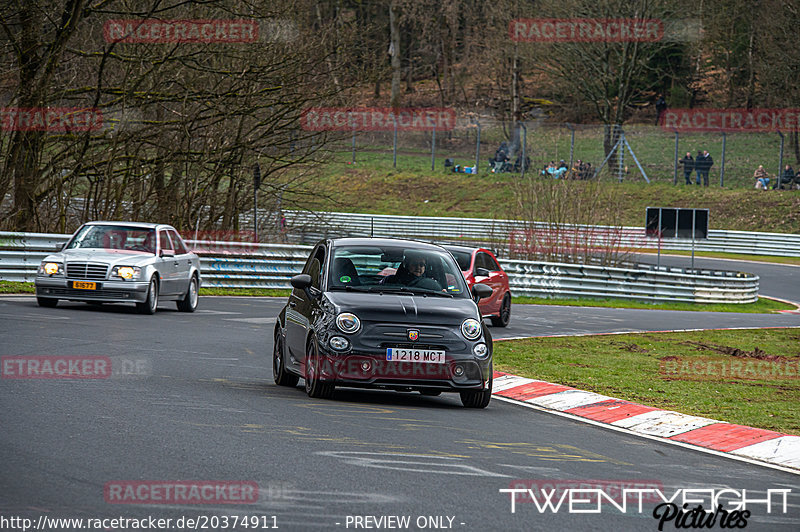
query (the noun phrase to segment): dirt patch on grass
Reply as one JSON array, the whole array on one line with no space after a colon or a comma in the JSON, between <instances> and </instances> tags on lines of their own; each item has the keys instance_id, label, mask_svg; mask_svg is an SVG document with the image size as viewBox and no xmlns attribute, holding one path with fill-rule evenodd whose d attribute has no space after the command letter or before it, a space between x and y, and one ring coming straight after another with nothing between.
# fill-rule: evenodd
<instances>
[{"instance_id":1,"label":"dirt patch on grass","mask_svg":"<svg viewBox=\"0 0 800 532\"><path fill-rule=\"evenodd\" d=\"M611 341L609 345L614 345L619 347L624 350L631 352L645 353L649 352L647 349L640 346L635 343L615 342Z\"/></svg>"},{"instance_id":2,"label":"dirt patch on grass","mask_svg":"<svg viewBox=\"0 0 800 532\"><path fill-rule=\"evenodd\" d=\"M743 358L750 358L767 361L780 361L787 360L789 357L778 355L771 355L757 347L752 351L746 351L738 348L716 344L709 344L700 342L686 341L680 344L694 347L698 350L703 351L711 351L726 355Z\"/></svg>"}]
</instances>

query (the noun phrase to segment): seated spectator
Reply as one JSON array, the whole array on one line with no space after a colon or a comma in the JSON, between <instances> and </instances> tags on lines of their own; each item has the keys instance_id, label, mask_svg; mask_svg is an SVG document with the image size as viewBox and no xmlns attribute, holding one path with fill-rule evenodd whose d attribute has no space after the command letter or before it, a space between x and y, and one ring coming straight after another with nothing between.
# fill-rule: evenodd
<instances>
[{"instance_id":1,"label":"seated spectator","mask_svg":"<svg viewBox=\"0 0 800 532\"><path fill-rule=\"evenodd\" d=\"M759 165L758 169L754 172L755 186L756 189L767 190L770 179L769 179L767 171L763 167L763 165Z\"/></svg>"},{"instance_id":2,"label":"seated spectator","mask_svg":"<svg viewBox=\"0 0 800 532\"><path fill-rule=\"evenodd\" d=\"M590 162L586 162L585 164L584 162L584 170L581 179L592 179L594 176L594 170Z\"/></svg>"},{"instance_id":3,"label":"seated spectator","mask_svg":"<svg viewBox=\"0 0 800 532\"><path fill-rule=\"evenodd\" d=\"M526 156L523 164L521 150L517 156L515 162L513 166L513 171L518 172L527 171L530 166L530 157Z\"/></svg>"},{"instance_id":4,"label":"seated spectator","mask_svg":"<svg viewBox=\"0 0 800 532\"><path fill-rule=\"evenodd\" d=\"M794 182L795 177L795 173L792 167L788 164L786 164L784 169L780 176L776 180L775 184L773 186L773 190L778 189L783 189L785 184L790 190Z\"/></svg>"},{"instance_id":5,"label":"seated spectator","mask_svg":"<svg viewBox=\"0 0 800 532\"><path fill-rule=\"evenodd\" d=\"M493 165L491 170L493 173L504 172L509 171L508 166L508 162L509 160L507 143L504 140L500 145L496 151L494 159L489 161Z\"/></svg>"}]
</instances>

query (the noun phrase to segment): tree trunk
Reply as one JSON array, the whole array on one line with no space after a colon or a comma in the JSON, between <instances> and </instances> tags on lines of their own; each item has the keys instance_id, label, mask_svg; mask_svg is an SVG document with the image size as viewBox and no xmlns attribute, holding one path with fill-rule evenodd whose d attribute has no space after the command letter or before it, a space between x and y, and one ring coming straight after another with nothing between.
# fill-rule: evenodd
<instances>
[{"instance_id":1,"label":"tree trunk","mask_svg":"<svg viewBox=\"0 0 800 532\"><path fill-rule=\"evenodd\" d=\"M401 77L402 75L400 55L400 32L399 23L400 9L394 0L391 5L389 14L390 24L390 47L389 51L391 58L392 78L390 102L391 107L395 108L400 106L401 98Z\"/></svg>"}]
</instances>

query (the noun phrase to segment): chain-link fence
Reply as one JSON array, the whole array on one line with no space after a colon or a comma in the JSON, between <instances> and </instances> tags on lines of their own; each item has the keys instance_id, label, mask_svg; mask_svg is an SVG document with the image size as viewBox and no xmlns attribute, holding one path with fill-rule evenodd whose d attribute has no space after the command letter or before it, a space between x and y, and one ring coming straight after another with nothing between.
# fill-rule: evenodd
<instances>
[{"instance_id":1,"label":"chain-link fence","mask_svg":"<svg viewBox=\"0 0 800 532\"><path fill-rule=\"evenodd\" d=\"M708 173L710 186L754 188L754 170L763 165L773 182L783 165L794 162L796 154L789 136L774 132L706 133L671 131L656 125L632 124L617 128L596 124L553 124L540 120L511 123L484 117L458 118L454 129L443 131L355 131L341 134L331 145L339 160L350 164L417 172L461 172L485 175L491 172L530 173L553 177L554 173L547 168L553 162L559 177L612 179L623 181L667 182L681 185L685 184L684 165L679 161L689 152L694 160L700 151L708 151L714 161ZM691 184L697 182L696 170L691 170ZM501 148L506 155L502 162L497 159ZM558 167L566 167L566 171L558 171Z\"/></svg>"}]
</instances>

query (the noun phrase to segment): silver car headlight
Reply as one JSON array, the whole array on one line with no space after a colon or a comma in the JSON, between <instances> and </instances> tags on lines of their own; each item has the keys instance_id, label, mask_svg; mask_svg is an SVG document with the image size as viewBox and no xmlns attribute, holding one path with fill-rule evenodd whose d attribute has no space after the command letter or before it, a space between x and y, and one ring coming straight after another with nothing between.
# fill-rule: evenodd
<instances>
[{"instance_id":1,"label":"silver car headlight","mask_svg":"<svg viewBox=\"0 0 800 532\"><path fill-rule=\"evenodd\" d=\"M350 334L357 332L360 328L361 324L359 318L355 315L351 313L342 313L337 316L336 321L336 325L342 332Z\"/></svg>"},{"instance_id":2,"label":"silver car headlight","mask_svg":"<svg viewBox=\"0 0 800 532\"><path fill-rule=\"evenodd\" d=\"M475 319L470 318L462 321L461 329L463 336L469 340L474 340L480 337L481 333L481 325L479 321Z\"/></svg>"},{"instance_id":3,"label":"silver car headlight","mask_svg":"<svg viewBox=\"0 0 800 532\"><path fill-rule=\"evenodd\" d=\"M120 278L124 280L138 280L141 276L142 271L140 267L132 266L116 266L112 268L110 276L113 277Z\"/></svg>"},{"instance_id":4,"label":"silver car headlight","mask_svg":"<svg viewBox=\"0 0 800 532\"><path fill-rule=\"evenodd\" d=\"M60 276L64 276L64 269L62 263L47 261L42 261L38 271L39 275Z\"/></svg>"}]
</instances>

